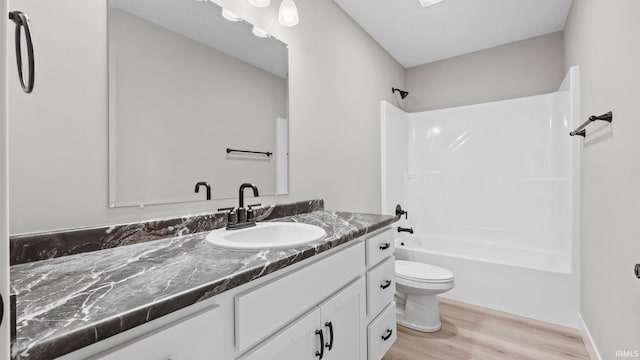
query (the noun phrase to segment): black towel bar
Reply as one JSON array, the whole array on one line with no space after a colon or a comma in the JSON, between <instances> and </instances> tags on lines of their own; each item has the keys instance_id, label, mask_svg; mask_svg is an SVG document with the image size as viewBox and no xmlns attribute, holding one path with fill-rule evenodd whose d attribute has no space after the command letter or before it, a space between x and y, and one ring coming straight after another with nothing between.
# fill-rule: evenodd
<instances>
[{"instance_id":1,"label":"black towel bar","mask_svg":"<svg viewBox=\"0 0 640 360\"><path fill-rule=\"evenodd\" d=\"M267 156L268 157L269 157L274 153L270 152L264 152L256 151L242 150L227 148L226 151L228 154L232 152L248 153L255 154L262 154Z\"/></svg>"},{"instance_id":2,"label":"black towel bar","mask_svg":"<svg viewBox=\"0 0 640 360\"><path fill-rule=\"evenodd\" d=\"M613 117L612 111L610 111L600 116L590 116L589 119L582 124L576 129L574 131L570 132L570 136L574 136L577 135L581 136L586 137L586 130L583 129L592 122L598 120L606 121L607 122L612 123Z\"/></svg>"}]
</instances>

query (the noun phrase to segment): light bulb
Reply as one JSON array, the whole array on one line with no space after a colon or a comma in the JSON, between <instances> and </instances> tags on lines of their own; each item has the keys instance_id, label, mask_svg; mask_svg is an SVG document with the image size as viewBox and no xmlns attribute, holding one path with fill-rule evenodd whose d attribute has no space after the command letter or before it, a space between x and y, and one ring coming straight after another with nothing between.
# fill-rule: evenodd
<instances>
[{"instance_id":1,"label":"light bulb","mask_svg":"<svg viewBox=\"0 0 640 360\"><path fill-rule=\"evenodd\" d=\"M232 12L228 10L223 8L221 12L222 16L226 19L230 21L235 22L240 21L241 19L239 16Z\"/></svg>"},{"instance_id":2,"label":"light bulb","mask_svg":"<svg viewBox=\"0 0 640 360\"><path fill-rule=\"evenodd\" d=\"M283 0L279 8L279 16L278 14L279 23L284 26L294 26L298 24L299 18L297 8L293 0Z\"/></svg>"},{"instance_id":3,"label":"light bulb","mask_svg":"<svg viewBox=\"0 0 640 360\"><path fill-rule=\"evenodd\" d=\"M250 4L255 7L260 7L260 8L269 6L270 2L270 0L248 0L249 4Z\"/></svg>"},{"instance_id":4,"label":"light bulb","mask_svg":"<svg viewBox=\"0 0 640 360\"><path fill-rule=\"evenodd\" d=\"M262 29L256 26L253 26L252 32L255 36L263 38L266 38L270 36L269 33Z\"/></svg>"}]
</instances>

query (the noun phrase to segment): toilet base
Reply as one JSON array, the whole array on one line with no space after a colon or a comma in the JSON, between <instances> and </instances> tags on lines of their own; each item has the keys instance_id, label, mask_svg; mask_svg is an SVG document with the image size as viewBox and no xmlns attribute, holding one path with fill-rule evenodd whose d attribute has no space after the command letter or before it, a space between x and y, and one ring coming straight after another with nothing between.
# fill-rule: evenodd
<instances>
[{"instance_id":1,"label":"toilet base","mask_svg":"<svg viewBox=\"0 0 640 360\"><path fill-rule=\"evenodd\" d=\"M402 319L398 319L397 322L398 325L417 331L430 333L439 331L441 328L441 322L438 323L438 324L431 327L422 326L414 324L413 324Z\"/></svg>"},{"instance_id":2,"label":"toilet base","mask_svg":"<svg viewBox=\"0 0 640 360\"><path fill-rule=\"evenodd\" d=\"M442 325L439 314L439 306L436 294L432 295L407 295L404 302L398 302L396 307L397 323L402 326L421 332L436 332L440 330Z\"/></svg>"}]
</instances>

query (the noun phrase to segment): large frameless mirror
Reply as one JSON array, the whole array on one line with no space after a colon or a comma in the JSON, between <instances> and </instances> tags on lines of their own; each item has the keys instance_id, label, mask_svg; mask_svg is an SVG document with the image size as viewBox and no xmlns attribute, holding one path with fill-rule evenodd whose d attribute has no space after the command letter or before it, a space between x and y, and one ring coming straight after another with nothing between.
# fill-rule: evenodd
<instances>
[{"instance_id":1,"label":"large frameless mirror","mask_svg":"<svg viewBox=\"0 0 640 360\"><path fill-rule=\"evenodd\" d=\"M210 183L213 200L237 197L238 186L244 182L256 183L262 196L288 193L288 45L272 37L256 37L252 25L242 21L231 21L222 16L222 9L209 1L181 0L109 0L109 205L113 207L171 203L205 200L205 192L194 193L196 182Z\"/></svg>"}]
</instances>

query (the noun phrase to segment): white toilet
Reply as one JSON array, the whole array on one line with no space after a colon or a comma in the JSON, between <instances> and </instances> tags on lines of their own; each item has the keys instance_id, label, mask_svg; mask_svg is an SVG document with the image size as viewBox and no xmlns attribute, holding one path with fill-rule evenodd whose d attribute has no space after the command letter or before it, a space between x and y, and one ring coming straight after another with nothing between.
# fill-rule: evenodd
<instances>
[{"instance_id":1,"label":"white toilet","mask_svg":"<svg viewBox=\"0 0 640 360\"><path fill-rule=\"evenodd\" d=\"M454 287L454 274L448 270L435 266L417 262L401 260L395 260L396 282L397 322L401 325L421 332L435 332L441 329L441 324L437 294L446 292Z\"/></svg>"}]
</instances>

